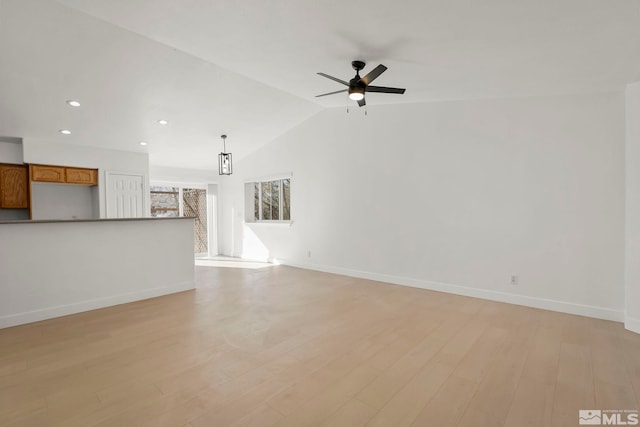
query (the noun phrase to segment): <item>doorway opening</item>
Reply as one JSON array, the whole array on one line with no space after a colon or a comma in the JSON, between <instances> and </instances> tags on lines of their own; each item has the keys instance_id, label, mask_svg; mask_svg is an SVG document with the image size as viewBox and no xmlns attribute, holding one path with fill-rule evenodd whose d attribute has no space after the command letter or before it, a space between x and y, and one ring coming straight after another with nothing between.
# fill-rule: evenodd
<instances>
[{"instance_id":1,"label":"doorway opening","mask_svg":"<svg viewBox=\"0 0 640 427\"><path fill-rule=\"evenodd\" d=\"M205 255L209 253L208 244L208 234L207 230L208 226L207 207L207 191L203 189L190 189L184 188L182 192L183 215L195 217L194 230L194 254L199 255L203 254Z\"/></svg>"},{"instance_id":2,"label":"doorway opening","mask_svg":"<svg viewBox=\"0 0 640 427\"><path fill-rule=\"evenodd\" d=\"M197 257L217 255L217 240L215 235L216 213L215 203L208 203L214 199L212 194L208 194L207 186L154 185L150 187L151 198L151 217L176 217L181 216L194 217L194 253Z\"/></svg>"}]
</instances>

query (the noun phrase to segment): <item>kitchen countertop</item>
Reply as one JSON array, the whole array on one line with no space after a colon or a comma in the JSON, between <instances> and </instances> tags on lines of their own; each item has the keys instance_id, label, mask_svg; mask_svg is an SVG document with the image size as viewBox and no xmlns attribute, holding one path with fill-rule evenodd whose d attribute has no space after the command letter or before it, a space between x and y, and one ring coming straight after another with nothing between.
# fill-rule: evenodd
<instances>
[{"instance_id":1,"label":"kitchen countertop","mask_svg":"<svg viewBox=\"0 0 640 427\"><path fill-rule=\"evenodd\" d=\"M0 221L0 225L3 224L29 224L40 223L38 224L47 223L71 223L94 222L102 222L125 221L135 221L158 220L192 219L196 217L145 217L143 218L112 218L90 219L77 219L61 220L57 219L47 220L6 220Z\"/></svg>"}]
</instances>

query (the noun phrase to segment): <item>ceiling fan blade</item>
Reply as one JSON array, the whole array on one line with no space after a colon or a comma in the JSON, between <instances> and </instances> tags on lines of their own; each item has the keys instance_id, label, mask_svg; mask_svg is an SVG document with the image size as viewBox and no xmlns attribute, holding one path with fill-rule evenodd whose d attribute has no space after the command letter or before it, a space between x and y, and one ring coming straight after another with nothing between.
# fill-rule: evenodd
<instances>
[{"instance_id":1,"label":"ceiling fan blade","mask_svg":"<svg viewBox=\"0 0 640 427\"><path fill-rule=\"evenodd\" d=\"M342 90L336 91L328 93L320 94L322 95L318 95L315 97L321 97L329 95L331 95L335 94L348 92L348 89L344 89Z\"/></svg>"},{"instance_id":2,"label":"ceiling fan blade","mask_svg":"<svg viewBox=\"0 0 640 427\"><path fill-rule=\"evenodd\" d=\"M381 74L388 69L387 68L387 67L381 64L380 64L365 76L360 79L360 81L364 83L365 85L369 85L374 80Z\"/></svg>"},{"instance_id":3,"label":"ceiling fan blade","mask_svg":"<svg viewBox=\"0 0 640 427\"><path fill-rule=\"evenodd\" d=\"M361 107L363 106L366 105L366 102L364 97L363 99L357 101L360 108Z\"/></svg>"},{"instance_id":4,"label":"ceiling fan blade","mask_svg":"<svg viewBox=\"0 0 640 427\"><path fill-rule=\"evenodd\" d=\"M401 88L382 87L378 86L367 86L366 88L366 92L372 92L387 93L400 94L404 94L406 90L407 89Z\"/></svg>"},{"instance_id":5,"label":"ceiling fan blade","mask_svg":"<svg viewBox=\"0 0 640 427\"><path fill-rule=\"evenodd\" d=\"M320 72L316 74L327 78L342 84L346 86L349 86L349 83L345 81L329 75Z\"/></svg>"}]
</instances>

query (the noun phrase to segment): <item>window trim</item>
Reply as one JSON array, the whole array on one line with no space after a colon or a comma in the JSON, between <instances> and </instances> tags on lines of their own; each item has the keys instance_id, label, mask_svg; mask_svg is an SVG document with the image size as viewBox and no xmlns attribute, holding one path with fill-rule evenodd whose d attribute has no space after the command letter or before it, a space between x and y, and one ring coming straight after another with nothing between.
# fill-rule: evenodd
<instances>
[{"instance_id":1,"label":"window trim","mask_svg":"<svg viewBox=\"0 0 640 427\"><path fill-rule=\"evenodd\" d=\"M293 175L294 174L290 172L288 173L281 173L251 178L245 179L244 182L245 184L249 183L262 182L266 182L287 179L292 179Z\"/></svg>"}]
</instances>

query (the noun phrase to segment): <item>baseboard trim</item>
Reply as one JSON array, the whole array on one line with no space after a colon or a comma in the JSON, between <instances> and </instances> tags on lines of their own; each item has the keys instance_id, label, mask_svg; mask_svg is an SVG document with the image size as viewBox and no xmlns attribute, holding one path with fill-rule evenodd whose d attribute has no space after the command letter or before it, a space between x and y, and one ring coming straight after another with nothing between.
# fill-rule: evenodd
<instances>
[{"instance_id":1,"label":"baseboard trim","mask_svg":"<svg viewBox=\"0 0 640 427\"><path fill-rule=\"evenodd\" d=\"M108 297L88 300L70 304L44 308L10 315L0 316L0 329L44 320L112 306L142 300L170 294L195 289L195 282L184 282L174 285L147 289L140 291L116 295Z\"/></svg>"},{"instance_id":2,"label":"baseboard trim","mask_svg":"<svg viewBox=\"0 0 640 427\"><path fill-rule=\"evenodd\" d=\"M302 264L281 260L282 264L294 267L359 278L405 286L489 300L572 314L620 322L625 321L624 311L607 308L573 303L562 301L476 288L439 282L368 272L338 267L315 264ZM639 322L636 326L640 326Z\"/></svg>"},{"instance_id":3,"label":"baseboard trim","mask_svg":"<svg viewBox=\"0 0 640 427\"><path fill-rule=\"evenodd\" d=\"M624 325L627 330L640 334L640 319L635 318L627 316L626 316L624 320Z\"/></svg>"}]
</instances>

